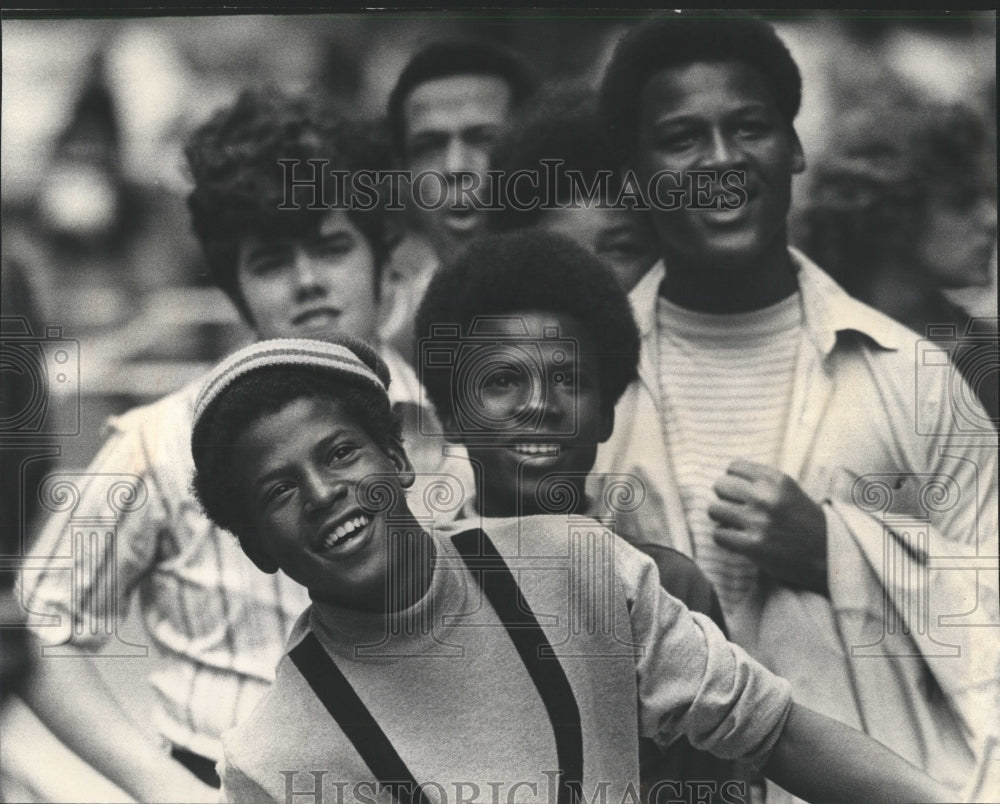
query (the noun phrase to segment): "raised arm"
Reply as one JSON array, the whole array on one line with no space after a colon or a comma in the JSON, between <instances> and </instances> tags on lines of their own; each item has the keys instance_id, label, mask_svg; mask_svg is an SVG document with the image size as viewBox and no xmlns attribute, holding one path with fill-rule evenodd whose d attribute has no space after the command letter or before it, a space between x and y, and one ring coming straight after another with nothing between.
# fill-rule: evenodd
<instances>
[{"instance_id":1,"label":"raised arm","mask_svg":"<svg viewBox=\"0 0 1000 804\"><path fill-rule=\"evenodd\" d=\"M704 615L695 614L658 587L654 566L641 567L622 549L618 564L634 594L630 614L635 641L644 647L637 664L641 736L653 737L662 748L682 734L696 747L726 758L745 758L788 791L809 801L830 802L883 801L949 801L956 796L876 741L863 734L791 701L789 683L773 674L739 647L726 641L719 629Z\"/></svg>"}]
</instances>

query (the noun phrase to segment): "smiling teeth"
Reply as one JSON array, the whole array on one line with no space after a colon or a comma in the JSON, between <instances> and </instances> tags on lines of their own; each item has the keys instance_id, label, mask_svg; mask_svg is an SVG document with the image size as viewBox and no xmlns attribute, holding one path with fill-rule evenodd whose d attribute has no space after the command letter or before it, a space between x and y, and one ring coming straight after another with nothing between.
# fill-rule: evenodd
<instances>
[{"instance_id":1,"label":"smiling teeth","mask_svg":"<svg viewBox=\"0 0 1000 804\"><path fill-rule=\"evenodd\" d=\"M323 545L323 549L328 549L341 543L347 539L352 533L368 524L369 520L367 516L361 515L343 523L333 530L325 539Z\"/></svg>"},{"instance_id":2,"label":"smiling teeth","mask_svg":"<svg viewBox=\"0 0 1000 804\"><path fill-rule=\"evenodd\" d=\"M514 450L520 453L530 455L557 455L559 451L559 446L550 444L520 444L514 446Z\"/></svg>"}]
</instances>

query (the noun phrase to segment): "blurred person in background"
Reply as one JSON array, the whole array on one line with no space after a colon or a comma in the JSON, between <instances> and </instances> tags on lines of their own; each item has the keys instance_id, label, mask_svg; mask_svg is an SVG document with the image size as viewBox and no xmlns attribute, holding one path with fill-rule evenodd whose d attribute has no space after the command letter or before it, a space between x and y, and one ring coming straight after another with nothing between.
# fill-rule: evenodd
<instances>
[{"instance_id":1,"label":"blurred person in background","mask_svg":"<svg viewBox=\"0 0 1000 804\"><path fill-rule=\"evenodd\" d=\"M995 431L966 428L956 417L955 383L944 353L880 312L849 296L821 268L787 243L793 176L805 170L805 155L794 126L802 95L802 78L792 55L767 21L745 16L677 13L641 23L619 42L601 88L601 112L625 168L633 168L643 189L666 170L688 177L709 172L714 203L652 209L662 259L632 293L642 341L638 379L616 404L614 432L599 450L591 480L627 473L643 481L646 494L633 535L691 554L715 586L734 642L791 681L795 700L866 732L949 786L956 795L996 800L997 705L1000 700L1000 621L995 572L961 563L996 559L997 459ZM726 205L724 176L742 173L743 203ZM768 804L787 800L781 789L768 788Z\"/></svg>"},{"instance_id":2,"label":"blurred person in background","mask_svg":"<svg viewBox=\"0 0 1000 804\"><path fill-rule=\"evenodd\" d=\"M53 155L37 190L34 208L38 239L46 246L46 263L42 269L51 273L54 284L74 300L66 312L70 317L66 324L76 334L83 334L124 322L134 310L133 305L139 290L137 276L126 264L126 241L136 226L138 209L122 174L120 129L115 104L105 78L103 57L95 56L87 79L71 113L71 118L56 140Z\"/></svg>"},{"instance_id":3,"label":"blurred person in background","mask_svg":"<svg viewBox=\"0 0 1000 804\"><path fill-rule=\"evenodd\" d=\"M42 659L24 697L41 720L76 753L138 800L213 800L221 734L248 715L273 680L274 667L293 623L309 601L303 589L280 573L264 583L231 536L206 519L191 493L192 464L189 446L194 402L203 382L200 378L174 394L110 420L104 445L89 468L74 505L49 519L29 554L52 561L51 568L24 572L21 594L34 634L45 644L63 644L79 657ZM308 100L264 91L246 92L193 133L185 149L195 186L188 199L193 224L214 280L260 337L304 337L333 332L375 342L381 268L389 251L385 210L307 209L311 188L291 187L278 159L326 159L330 168L351 172L388 166L390 154L361 127L328 115ZM157 695L151 721L174 762L146 730L133 724L110 694L88 655L108 641L115 619L137 595L148 637L166 661L149 679ZM71 588L57 557L73 555L73 521L108 515L110 480L126 477L138 503L115 508L114 537L89 559L95 566ZM383 352L393 371L391 402L403 421L419 472L434 473L442 466L442 449L427 448L415 429L421 395L415 375L397 354ZM108 617L108 629L88 627ZM298 210L277 208L288 198Z\"/></svg>"},{"instance_id":4,"label":"blurred person in background","mask_svg":"<svg viewBox=\"0 0 1000 804\"><path fill-rule=\"evenodd\" d=\"M50 159L31 198L4 211L4 250L31 272L48 297L42 302L59 311L60 323L71 337L89 337L125 324L138 313L145 292L165 286L196 283L196 265L187 242L182 198L159 186L142 184L126 174L123 157L125 147L117 104L102 52L97 53L83 72L83 81L66 124L56 138Z\"/></svg>"},{"instance_id":5,"label":"blurred person in background","mask_svg":"<svg viewBox=\"0 0 1000 804\"><path fill-rule=\"evenodd\" d=\"M383 341L394 346L415 365L412 319L436 265L451 261L464 245L485 229L487 215L468 201L458 204L461 179L477 182L476 198L488 200L487 177L492 149L511 123L514 114L536 90L535 79L518 56L485 42L457 40L433 43L417 52L402 70L387 103L387 126L397 161L414 178L425 172L435 176L410 185L406 192L415 231L401 241L386 272L384 317L381 332ZM425 199L425 204L409 203L414 196Z\"/></svg>"},{"instance_id":6,"label":"blurred person in background","mask_svg":"<svg viewBox=\"0 0 1000 804\"><path fill-rule=\"evenodd\" d=\"M52 404L44 371L33 372L32 341L42 338L44 327L36 291L22 265L6 258L0 266L0 416L0 558L19 558L23 555L24 538L39 512L38 490L43 478L54 466L58 449L45 427L35 428L36 414ZM0 707L24 685L33 664L25 630L19 626L25 616L13 593L13 573L4 569L0 574ZM26 435L32 436L26 443L22 437Z\"/></svg>"},{"instance_id":7,"label":"blurred person in background","mask_svg":"<svg viewBox=\"0 0 1000 804\"><path fill-rule=\"evenodd\" d=\"M998 418L997 331L995 321L974 318L945 295L945 291L971 287L990 288L997 244L996 147L984 120L965 106L910 104L859 110L836 125L827 151L814 167L811 189L801 215L802 249L822 264L849 293L884 312L921 335L951 343L953 360L995 424Z\"/></svg>"},{"instance_id":8,"label":"blurred person in background","mask_svg":"<svg viewBox=\"0 0 1000 804\"><path fill-rule=\"evenodd\" d=\"M607 264L613 271L626 292L630 291L658 259L658 243L647 212L614 205L621 187L617 159L596 112L596 96L589 91L564 89L539 94L497 143L492 164L510 182L508 196L517 202L489 214L489 225L492 231L501 232L536 227L568 236ZM537 184L515 179L518 171L528 171L539 178ZM558 174L542 160L560 160ZM599 188L592 198L587 197L588 188ZM566 172L575 172L580 180L570 179ZM550 175L555 186L548 186ZM541 205L559 207L539 209Z\"/></svg>"}]
</instances>

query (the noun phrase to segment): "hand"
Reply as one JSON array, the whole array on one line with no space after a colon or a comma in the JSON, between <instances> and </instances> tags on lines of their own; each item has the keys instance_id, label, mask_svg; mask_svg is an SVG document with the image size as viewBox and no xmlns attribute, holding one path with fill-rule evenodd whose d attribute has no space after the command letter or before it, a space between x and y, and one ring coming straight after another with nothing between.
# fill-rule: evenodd
<instances>
[{"instance_id":1,"label":"hand","mask_svg":"<svg viewBox=\"0 0 1000 804\"><path fill-rule=\"evenodd\" d=\"M709 505L708 514L716 524L712 536L718 544L746 556L758 564L763 571L790 586L801 587L829 596L827 573L826 521L821 507L804 492L794 479L772 467L747 461L733 461L713 487L718 498Z\"/></svg>"}]
</instances>

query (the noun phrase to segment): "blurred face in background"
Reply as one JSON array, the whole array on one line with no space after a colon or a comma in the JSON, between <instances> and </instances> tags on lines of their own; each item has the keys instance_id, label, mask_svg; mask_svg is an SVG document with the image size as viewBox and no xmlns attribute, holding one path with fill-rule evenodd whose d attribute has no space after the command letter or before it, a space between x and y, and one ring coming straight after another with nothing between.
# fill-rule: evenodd
<instances>
[{"instance_id":1,"label":"blurred face in background","mask_svg":"<svg viewBox=\"0 0 1000 804\"><path fill-rule=\"evenodd\" d=\"M465 211L453 209L458 200L459 172L471 172L485 182L493 145L506 128L511 112L512 91L505 80L495 76L470 74L449 76L425 82L415 87L406 99L403 108L406 129L405 146L407 165L413 176L425 171L433 171L445 178L424 180L414 191L436 209L420 209L416 203L413 211L441 260L448 261L470 240L484 228L484 213L475 211L467 202ZM484 186L477 195L487 198ZM444 192L444 204L437 204Z\"/></svg>"},{"instance_id":2,"label":"blurred face in background","mask_svg":"<svg viewBox=\"0 0 1000 804\"><path fill-rule=\"evenodd\" d=\"M991 266L996 256L997 230L997 211L994 194L981 187L971 187L938 193L931 192L928 198L916 253L917 261L926 278L936 287L946 289L988 286L991 281Z\"/></svg>"},{"instance_id":3,"label":"blurred face in background","mask_svg":"<svg viewBox=\"0 0 1000 804\"><path fill-rule=\"evenodd\" d=\"M569 237L606 263L613 271L626 292L631 290L659 257L659 246L648 214L642 211L608 208L599 202L586 204L578 208L555 209L543 211L539 224L540 228Z\"/></svg>"},{"instance_id":4,"label":"blurred face in background","mask_svg":"<svg viewBox=\"0 0 1000 804\"><path fill-rule=\"evenodd\" d=\"M259 337L308 337L323 333L345 334L367 341L374 341L378 311L374 256L369 242L343 209L336 209L325 215L315 233L305 237L244 237L239 248L238 285Z\"/></svg>"}]
</instances>

